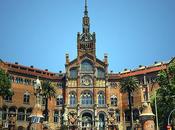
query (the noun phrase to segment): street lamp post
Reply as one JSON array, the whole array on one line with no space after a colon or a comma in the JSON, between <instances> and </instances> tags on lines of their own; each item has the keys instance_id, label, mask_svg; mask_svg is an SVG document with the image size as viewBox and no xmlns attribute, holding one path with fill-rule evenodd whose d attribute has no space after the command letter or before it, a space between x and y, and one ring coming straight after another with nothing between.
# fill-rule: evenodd
<instances>
[{"instance_id":1,"label":"street lamp post","mask_svg":"<svg viewBox=\"0 0 175 130\"><path fill-rule=\"evenodd\" d=\"M157 106L157 91L155 91L155 105L154 103L155 107L156 117L156 130L159 130L158 121Z\"/></svg>"}]
</instances>

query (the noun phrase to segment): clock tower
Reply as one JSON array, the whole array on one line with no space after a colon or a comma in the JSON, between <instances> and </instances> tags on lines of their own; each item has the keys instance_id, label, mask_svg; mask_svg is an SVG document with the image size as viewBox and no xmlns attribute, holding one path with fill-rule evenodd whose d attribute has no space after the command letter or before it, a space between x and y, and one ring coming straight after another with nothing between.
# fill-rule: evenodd
<instances>
[{"instance_id":1,"label":"clock tower","mask_svg":"<svg viewBox=\"0 0 175 130\"><path fill-rule=\"evenodd\" d=\"M82 21L82 33L78 32L77 37L77 48L78 58L84 55L85 54L90 54L95 60L95 53L96 49L95 44L96 43L95 32L91 33L90 32L90 18L88 16L87 1L87 0L85 2L85 6L84 15Z\"/></svg>"},{"instance_id":2,"label":"clock tower","mask_svg":"<svg viewBox=\"0 0 175 130\"><path fill-rule=\"evenodd\" d=\"M103 118L104 122L107 118L104 113L108 113L107 100L108 76L107 77L108 71L108 64L107 55L105 55L103 60L98 59L96 56L96 37L95 32L91 33L90 30L90 19L88 15L87 0L85 0L85 4L84 15L82 21L82 32L77 34L77 58L71 61L69 60L69 56L70 55L66 54L66 62L65 66L66 70L66 83L64 97L65 105L64 118L64 122L69 128L71 130L79 128L86 129L93 129L97 128L99 124L97 121ZM105 122L100 126L105 128ZM102 118L99 113L103 111Z\"/></svg>"}]
</instances>

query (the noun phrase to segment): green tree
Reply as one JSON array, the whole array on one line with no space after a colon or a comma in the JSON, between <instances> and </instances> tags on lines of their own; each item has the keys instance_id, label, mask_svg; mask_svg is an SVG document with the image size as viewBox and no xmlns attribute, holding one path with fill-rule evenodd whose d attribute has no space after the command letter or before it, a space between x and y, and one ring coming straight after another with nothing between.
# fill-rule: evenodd
<instances>
[{"instance_id":1,"label":"green tree","mask_svg":"<svg viewBox=\"0 0 175 130\"><path fill-rule=\"evenodd\" d=\"M156 81L159 85L160 87L157 91L157 105L158 111L157 109L158 114L160 130L162 130L166 129L167 121L169 113L175 108L175 61L174 59L168 66L166 70L163 70L158 73L158 77L157 77ZM154 97L152 104L153 107L154 105Z\"/></svg>"},{"instance_id":2,"label":"green tree","mask_svg":"<svg viewBox=\"0 0 175 130\"><path fill-rule=\"evenodd\" d=\"M123 93L127 93L128 95L128 103L129 107L130 119L130 128L133 129L133 122L132 107L133 103L131 97L133 93L137 88L138 90L138 82L137 78L133 77L130 76L130 77L123 78L120 83L121 87L120 86L120 91Z\"/></svg>"},{"instance_id":3,"label":"green tree","mask_svg":"<svg viewBox=\"0 0 175 130\"><path fill-rule=\"evenodd\" d=\"M0 69L0 96L4 97L5 96L11 96L13 93L11 89L11 82L8 75L6 74L4 70Z\"/></svg>"},{"instance_id":4,"label":"green tree","mask_svg":"<svg viewBox=\"0 0 175 130\"><path fill-rule=\"evenodd\" d=\"M42 92L45 102L45 108L44 112L45 116L44 118L46 118L43 120L47 121L48 119L48 102L49 98L51 100L52 97L55 97L56 93L55 87L50 81L46 80L47 81L43 81L42 84Z\"/></svg>"}]
</instances>

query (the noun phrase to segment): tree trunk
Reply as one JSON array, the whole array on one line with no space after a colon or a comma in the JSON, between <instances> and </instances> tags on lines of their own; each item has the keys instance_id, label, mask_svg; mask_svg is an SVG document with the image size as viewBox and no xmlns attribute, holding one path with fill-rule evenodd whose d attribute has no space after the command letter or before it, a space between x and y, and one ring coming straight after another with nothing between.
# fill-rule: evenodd
<instances>
[{"instance_id":1,"label":"tree trunk","mask_svg":"<svg viewBox=\"0 0 175 130\"><path fill-rule=\"evenodd\" d=\"M128 98L129 104L130 118L130 129L133 130L133 116L132 107L131 96L131 92L128 92Z\"/></svg>"},{"instance_id":2,"label":"tree trunk","mask_svg":"<svg viewBox=\"0 0 175 130\"><path fill-rule=\"evenodd\" d=\"M45 116L44 118L46 118L43 120L48 121L48 98L45 98L45 111L44 109Z\"/></svg>"}]
</instances>

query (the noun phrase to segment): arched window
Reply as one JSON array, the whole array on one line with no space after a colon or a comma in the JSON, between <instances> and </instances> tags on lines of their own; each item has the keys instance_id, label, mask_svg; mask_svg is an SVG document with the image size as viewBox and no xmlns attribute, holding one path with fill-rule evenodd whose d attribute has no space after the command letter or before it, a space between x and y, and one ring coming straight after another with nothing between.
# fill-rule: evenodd
<instances>
[{"instance_id":1,"label":"arched window","mask_svg":"<svg viewBox=\"0 0 175 130\"><path fill-rule=\"evenodd\" d=\"M28 79L24 79L24 84L29 85L31 84L31 80Z\"/></svg>"},{"instance_id":2,"label":"arched window","mask_svg":"<svg viewBox=\"0 0 175 130\"><path fill-rule=\"evenodd\" d=\"M118 110L116 110L116 121L119 122L120 122L120 111Z\"/></svg>"},{"instance_id":3,"label":"arched window","mask_svg":"<svg viewBox=\"0 0 175 130\"><path fill-rule=\"evenodd\" d=\"M77 69L75 68L71 69L70 70L70 78L72 79L76 79L78 74Z\"/></svg>"},{"instance_id":4,"label":"arched window","mask_svg":"<svg viewBox=\"0 0 175 130\"><path fill-rule=\"evenodd\" d=\"M7 116L7 108L5 107L3 107L2 112L2 120L6 120Z\"/></svg>"},{"instance_id":5,"label":"arched window","mask_svg":"<svg viewBox=\"0 0 175 130\"><path fill-rule=\"evenodd\" d=\"M57 105L63 105L63 97L64 96L60 95L58 97L57 95L56 104Z\"/></svg>"},{"instance_id":6,"label":"arched window","mask_svg":"<svg viewBox=\"0 0 175 130\"><path fill-rule=\"evenodd\" d=\"M98 104L100 105L104 105L105 103L105 99L104 92L99 92L98 97Z\"/></svg>"},{"instance_id":7,"label":"arched window","mask_svg":"<svg viewBox=\"0 0 175 130\"><path fill-rule=\"evenodd\" d=\"M11 76L10 74L9 78L11 82L14 82L14 78L15 80L14 76Z\"/></svg>"},{"instance_id":8,"label":"arched window","mask_svg":"<svg viewBox=\"0 0 175 130\"><path fill-rule=\"evenodd\" d=\"M69 104L71 105L69 106L75 106L76 104L76 97L75 92L74 94L73 92L69 94L70 100Z\"/></svg>"},{"instance_id":9,"label":"arched window","mask_svg":"<svg viewBox=\"0 0 175 130\"><path fill-rule=\"evenodd\" d=\"M16 114L16 107L13 106L9 108L9 114L14 115Z\"/></svg>"},{"instance_id":10,"label":"arched window","mask_svg":"<svg viewBox=\"0 0 175 130\"><path fill-rule=\"evenodd\" d=\"M105 118L104 114L100 113L99 116L99 130L105 130Z\"/></svg>"},{"instance_id":11,"label":"arched window","mask_svg":"<svg viewBox=\"0 0 175 130\"><path fill-rule=\"evenodd\" d=\"M16 77L15 80L16 83L19 83L20 82L18 77Z\"/></svg>"},{"instance_id":12,"label":"arched window","mask_svg":"<svg viewBox=\"0 0 175 130\"><path fill-rule=\"evenodd\" d=\"M92 96L91 92L83 92L81 95L81 104L84 105L91 105L92 103Z\"/></svg>"},{"instance_id":13,"label":"arched window","mask_svg":"<svg viewBox=\"0 0 175 130\"><path fill-rule=\"evenodd\" d=\"M42 105L44 106L46 103L46 98L44 97L42 97Z\"/></svg>"},{"instance_id":14,"label":"arched window","mask_svg":"<svg viewBox=\"0 0 175 130\"><path fill-rule=\"evenodd\" d=\"M32 112L32 108L30 108L26 110L26 121L30 121L29 115L30 116Z\"/></svg>"},{"instance_id":15,"label":"arched window","mask_svg":"<svg viewBox=\"0 0 175 130\"><path fill-rule=\"evenodd\" d=\"M97 78L105 78L105 71L101 68L97 68Z\"/></svg>"},{"instance_id":16,"label":"arched window","mask_svg":"<svg viewBox=\"0 0 175 130\"><path fill-rule=\"evenodd\" d=\"M93 71L93 67L91 62L87 60L84 60L81 64L81 71Z\"/></svg>"},{"instance_id":17,"label":"arched window","mask_svg":"<svg viewBox=\"0 0 175 130\"><path fill-rule=\"evenodd\" d=\"M4 96L4 100L7 102L12 102L12 96Z\"/></svg>"},{"instance_id":18,"label":"arched window","mask_svg":"<svg viewBox=\"0 0 175 130\"><path fill-rule=\"evenodd\" d=\"M84 113L82 116L82 130L90 129L91 130L92 128L93 121L92 116L92 114L91 114L87 112L88 113Z\"/></svg>"},{"instance_id":19,"label":"arched window","mask_svg":"<svg viewBox=\"0 0 175 130\"><path fill-rule=\"evenodd\" d=\"M24 108L19 108L18 111L17 120L22 121L26 120L25 119L25 112Z\"/></svg>"},{"instance_id":20,"label":"arched window","mask_svg":"<svg viewBox=\"0 0 175 130\"><path fill-rule=\"evenodd\" d=\"M22 84L23 83L23 79L19 77L16 77L16 83L21 83Z\"/></svg>"},{"instance_id":21,"label":"arched window","mask_svg":"<svg viewBox=\"0 0 175 130\"><path fill-rule=\"evenodd\" d=\"M28 104L30 100L30 94L27 92L25 93L24 94L23 100L24 104Z\"/></svg>"},{"instance_id":22,"label":"arched window","mask_svg":"<svg viewBox=\"0 0 175 130\"><path fill-rule=\"evenodd\" d=\"M125 110L125 121L130 121L131 119L129 110Z\"/></svg>"},{"instance_id":23,"label":"arched window","mask_svg":"<svg viewBox=\"0 0 175 130\"><path fill-rule=\"evenodd\" d=\"M111 105L113 106L117 106L118 101L117 103L117 98L114 94L112 97L111 95Z\"/></svg>"},{"instance_id":24,"label":"arched window","mask_svg":"<svg viewBox=\"0 0 175 130\"><path fill-rule=\"evenodd\" d=\"M139 119L139 110L137 109L133 109L133 120L135 121Z\"/></svg>"},{"instance_id":25,"label":"arched window","mask_svg":"<svg viewBox=\"0 0 175 130\"><path fill-rule=\"evenodd\" d=\"M55 110L57 111L54 111L54 123L57 123L59 120L59 111Z\"/></svg>"}]
</instances>

